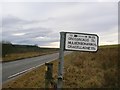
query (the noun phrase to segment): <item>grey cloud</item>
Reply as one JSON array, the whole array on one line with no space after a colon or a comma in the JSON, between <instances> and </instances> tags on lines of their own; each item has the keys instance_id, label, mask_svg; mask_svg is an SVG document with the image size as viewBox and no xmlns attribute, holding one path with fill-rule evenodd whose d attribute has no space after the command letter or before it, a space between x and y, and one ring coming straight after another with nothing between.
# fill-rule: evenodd
<instances>
[{"instance_id":1,"label":"grey cloud","mask_svg":"<svg viewBox=\"0 0 120 90\"><path fill-rule=\"evenodd\" d=\"M3 37L4 39L8 39L14 43L18 43L23 44L23 43L34 44L38 44L43 46L49 44L53 42L58 42L60 37L59 32L62 30L66 31L81 32L92 33L96 33L98 34L102 32L103 34L105 31L109 32L112 28L117 26L117 14L116 7L114 4L108 3L66 3L54 3L50 4L48 3L44 3L44 8L41 6L42 9L40 9L41 11L37 15L33 13L32 15L34 15L34 21L28 20L23 19L25 18L21 18L10 16L3 18ZM25 35L21 36L15 36L11 35L14 33L25 33ZM32 8L31 13L35 11L33 11L34 9L37 11L35 8ZM50 9L46 6L52 7L50 6L54 6ZM36 40L37 37L43 37ZM26 25L28 25L27 29L25 29ZM43 14L41 13L43 8ZM35 3L33 6L36 5ZM40 17L38 16L41 15ZM109 39L104 39L107 40ZM45 7L45 11L44 9ZM43 16L43 20L42 18Z\"/></svg>"},{"instance_id":2,"label":"grey cloud","mask_svg":"<svg viewBox=\"0 0 120 90\"><path fill-rule=\"evenodd\" d=\"M36 28L24 29L21 31L27 34L23 35L27 38L30 38L41 37L39 36L43 37L48 36L54 32L53 30L46 28L38 27ZM18 30L18 32L19 32L19 31Z\"/></svg>"},{"instance_id":3,"label":"grey cloud","mask_svg":"<svg viewBox=\"0 0 120 90\"><path fill-rule=\"evenodd\" d=\"M33 39L35 38L31 38L19 37L12 37L8 40L11 41L12 41L12 43L25 44L29 44L34 45L32 44L37 44L41 46L48 45L52 42L54 42L59 41L55 38L48 37L50 38L49 41L37 40Z\"/></svg>"},{"instance_id":4,"label":"grey cloud","mask_svg":"<svg viewBox=\"0 0 120 90\"><path fill-rule=\"evenodd\" d=\"M38 23L38 21L30 21L19 18L11 15L7 16L6 16L2 18L2 27L12 27L10 26L15 27L16 25L20 25L18 26L26 24Z\"/></svg>"},{"instance_id":5,"label":"grey cloud","mask_svg":"<svg viewBox=\"0 0 120 90\"><path fill-rule=\"evenodd\" d=\"M6 16L8 17L3 17L2 19L2 23L3 27L15 24L19 24L25 22L25 21L16 17L10 16Z\"/></svg>"},{"instance_id":6,"label":"grey cloud","mask_svg":"<svg viewBox=\"0 0 120 90\"><path fill-rule=\"evenodd\" d=\"M71 30L82 31L86 31L87 33L87 31L91 32L92 31L97 33L98 32L106 30L109 31L110 29L111 28L117 25L117 9L116 4L110 3L85 3L81 4L80 2L78 9L75 11L80 13L75 14L74 13L72 14L67 14L69 15L65 17L61 17L57 18L57 21L56 21L59 26L57 27L61 27L60 26L66 29ZM74 12L72 9L71 12L73 11ZM67 13L66 11L65 13Z\"/></svg>"},{"instance_id":7,"label":"grey cloud","mask_svg":"<svg viewBox=\"0 0 120 90\"><path fill-rule=\"evenodd\" d=\"M25 44L38 44L43 46L49 43L53 42L58 41L58 38L56 38L56 34L52 29L48 28L40 27L36 27L27 29L14 27L14 30L13 27L11 27L9 29L4 26L4 29L2 30L4 30L2 34L3 38L3 40L13 41L12 42L12 43ZM38 37L44 37L44 38L48 37L49 39L48 40L44 40L44 42L42 39L36 40L37 39L34 39ZM13 36L15 35L12 35L16 33L25 33L25 35L19 36ZM19 19L15 20L12 21L14 22L18 22L21 20ZM12 26L12 24L10 25L11 26ZM10 20L12 20L11 18ZM9 25L9 23L7 24ZM8 20L9 22L9 19ZM23 20L22 21L23 23Z\"/></svg>"}]
</instances>

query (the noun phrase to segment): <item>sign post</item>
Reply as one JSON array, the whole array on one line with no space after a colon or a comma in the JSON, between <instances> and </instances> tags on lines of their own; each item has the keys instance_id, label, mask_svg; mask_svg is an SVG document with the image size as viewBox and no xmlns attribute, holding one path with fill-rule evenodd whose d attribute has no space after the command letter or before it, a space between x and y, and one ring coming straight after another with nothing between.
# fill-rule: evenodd
<instances>
[{"instance_id":1,"label":"sign post","mask_svg":"<svg viewBox=\"0 0 120 90\"><path fill-rule=\"evenodd\" d=\"M97 35L95 34L78 33L70 32L60 32L60 48L59 55L58 70L58 77L57 88L60 89L62 88L63 76L64 59L64 50L71 51L84 51L93 52L97 52L98 48L98 39L99 39Z\"/></svg>"},{"instance_id":2,"label":"sign post","mask_svg":"<svg viewBox=\"0 0 120 90\"><path fill-rule=\"evenodd\" d=\"M65 32L60 32L60 45L59 56L58 69L58 77L57 88L60 89L62 88L63 75L63 71L64 61L64 46L65 42L64 44L65 38Z\"/></svg>"}]
</instances>

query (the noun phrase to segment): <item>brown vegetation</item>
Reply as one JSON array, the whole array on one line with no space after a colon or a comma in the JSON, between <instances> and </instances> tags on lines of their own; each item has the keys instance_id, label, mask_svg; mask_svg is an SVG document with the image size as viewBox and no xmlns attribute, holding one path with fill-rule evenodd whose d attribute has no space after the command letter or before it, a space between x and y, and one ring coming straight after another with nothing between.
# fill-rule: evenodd
<instances>
[{"instance_id":1,"label":"brown vegetation","mask_svg":"<svg viewBox=\"0 0 120 90\"><path fill-rule=\"evenodd\" d=\"M39 47L36 45L15 45L10 43L4 44L6 43L2 43L2 62L6 62L11 61L20 60L21 59L34 57L47 54L54 53L58 51L58 48L43 48Z\"/></svg>"},{"instance_id":2,"label":"brown vegetation","mask_svg":"<svg viewBox=\"0 0 120 90\"><path fill-rule=\"evenodd\" d=\"M64 62L68 62L67 60L71 61L65 65L65 73L64 78L65 83L64 87L71 88L71 87L85 88L93 88L110 87L117 87L118 81L118 70L117 72L118 64L118 48L100 48L98 52L97 53L81 52L76 52L68 59Z\"/></svg>"},{"instance_id":3,"label":"brown vegetation","mask_svg":"<svg viewBox=\"0 0 120 90\"><path fill-rule=\"evenodd\" d=\"M110 88L114 87L114 88L118 86L118 70L117 72L118 64L118 50L117 46L115 47L108 47L100 48L97 53L83 52L74 52L69 55L65 56L64 65L64 79L63 77L64 84L63 88L103 88L105 87ZM8 84L3 85L5 89L6 88L31 88L29 87L38 88L44 88L44 81L45 67L44 65L24 75L23 76L16 79L7 83ZM55 81L57 81L57 69L58 65L57 61L53 61L52 63L54 64L53 69L54 73L53 78L54 76Z\"/></svg>"},{"instance_id":4,"label":"brown vegetation","mask_svg":"<svg viewBox=\"0 0 120 90\"><path fill-rule=\"evenodd\" d=\"M53 53L57 52L58 51L54 51L50 52L48 49L48 51L40 52L32 52L18 53L13 53L9 54L2 58L4 63L5 62L6 62L18 60L22 59L35 57L39 56Z\"/></svg>"}]
</instances>

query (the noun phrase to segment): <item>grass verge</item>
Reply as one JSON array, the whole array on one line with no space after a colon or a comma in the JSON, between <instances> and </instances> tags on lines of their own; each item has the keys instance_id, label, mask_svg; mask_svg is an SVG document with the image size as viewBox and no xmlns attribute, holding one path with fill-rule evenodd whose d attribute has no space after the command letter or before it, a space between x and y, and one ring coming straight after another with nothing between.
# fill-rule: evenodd
<instances>
[{"instance_id":1,"label":"grass verge","mask_svg":"<svg viewBox=\"0 0 120 90\"><path fill-rule=\"evenodd\" d=\"M21 53L17 53L9 54L2 58L3 59L2 62L8 62L22 59L35 57L43 55L50 54L57 52L58 51L54 51L50 52L46 51L47 52L31 52Z\"/></svg>"}]
</instances>

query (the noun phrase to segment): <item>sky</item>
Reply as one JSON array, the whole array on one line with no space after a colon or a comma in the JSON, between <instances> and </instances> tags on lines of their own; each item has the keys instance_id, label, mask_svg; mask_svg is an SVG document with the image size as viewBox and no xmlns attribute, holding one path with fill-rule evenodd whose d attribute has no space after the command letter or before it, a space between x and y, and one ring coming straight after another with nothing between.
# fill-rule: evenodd
<instances>
[{"instance_id":1,"label":"sky","mask_svg":"<svg viewBox=\"0 0 120 90\"><path fill-rule=\"evenodd\" d=\"M70 0L69 2L66 0L59 1L55 2L55 0L51 0L51 2L48 2L48 0L39 0L41 1L35 0L20 0L4 0L0 5L2 6L2 10L0 10L0 15L2 15L1 20L2 21L0 25L0 34L2 34L2 40L10 41L14 44L29 45L34 45L36 44L41 47L54 47L58 48L59 47L60 37L60 31L69 32L88 33L93 34L97 34L99 37L99 45L103 45L118 44L118 0L81 0L81 2Z\"/></svg>"}]
</instances>

